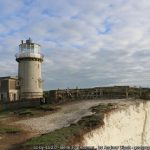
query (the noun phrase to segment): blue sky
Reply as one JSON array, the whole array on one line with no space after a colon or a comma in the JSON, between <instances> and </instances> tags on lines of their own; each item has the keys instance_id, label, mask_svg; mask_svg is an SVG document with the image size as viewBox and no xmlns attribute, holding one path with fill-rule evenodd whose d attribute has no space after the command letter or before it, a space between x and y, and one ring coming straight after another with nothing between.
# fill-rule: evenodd
<instances>
[{"instance_id":1,"label":"blue sky","mask_svg":"<svg viewBox=\"0 0 150 150\"><path fill-rule=\"evenodd\" d=\"M42 74L44 81L44 89L71 88L79 87L79 88L100 86L123 85L150 87L150 16L150 2L146 0L139 1L135 0L12 0L0 0L0 76L17 75L17 63L14 56L18 51L18 46L21 40L25 40L30 36L34 42L41 44L41 52L45 55L42 67Z\"/></svg>"}]
</instances>

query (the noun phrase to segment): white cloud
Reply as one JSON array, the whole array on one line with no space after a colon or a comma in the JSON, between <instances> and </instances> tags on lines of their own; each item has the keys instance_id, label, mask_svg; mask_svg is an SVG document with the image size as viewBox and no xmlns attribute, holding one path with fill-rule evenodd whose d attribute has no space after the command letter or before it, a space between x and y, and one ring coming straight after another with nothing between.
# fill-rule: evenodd
<instances>
[{"instance_id":1,"label":"white cloud","mask_svg":"<svg viewBox=\"0 0 150 150\"><path fill-rule=\"evenodd\" d=\"M9 0L1 0L0 3L1 12L0 35L0 72L1 72L0 76L12 74L17 74L17 64L15 61L14 55L18 49L18 45L22 39L26 39L30 36L33 40L35 42L40 44L45 57L43 64L43 77L45 81L45 88L47 89L73 87L77 86L82 87L100 86L118 84L127 84L147 86L150 84L149 77L150 73L149 69L150 33L150 24L149 20L150 16L150 3L146 0L139 1L133 0L85 0L56 0L38 0L34 1L16 0L12 2Z\"/></svg>"}]
</instances>

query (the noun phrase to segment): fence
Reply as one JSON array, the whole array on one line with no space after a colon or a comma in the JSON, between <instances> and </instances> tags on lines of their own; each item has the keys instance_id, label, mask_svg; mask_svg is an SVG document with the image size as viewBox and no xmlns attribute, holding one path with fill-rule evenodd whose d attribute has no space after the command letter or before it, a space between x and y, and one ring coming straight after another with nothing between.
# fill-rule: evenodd
<instances>
[{"instance_id":1,"label":"fence","mask_svg":"<svg viewBox=\"0 0 150 150\"><path fill-rule=\"evenodd\" d=\"M79 100L98 99L115 99L132 98L149 99L150 99L150 89L148 88L141 88L125 86L116 86L112 87L99 87L83 89L77 89L79 88L73 89L65 89L51 90L46 92L45 95L45 99L47 103L61 103L67 101Z\"/></svg>"}]
</instances>

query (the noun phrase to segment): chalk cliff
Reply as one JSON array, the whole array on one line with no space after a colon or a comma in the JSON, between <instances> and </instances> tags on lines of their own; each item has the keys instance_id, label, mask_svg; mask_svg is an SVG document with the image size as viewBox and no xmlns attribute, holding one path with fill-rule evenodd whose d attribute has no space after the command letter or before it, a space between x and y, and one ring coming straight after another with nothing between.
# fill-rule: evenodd
<instances>
[{"instance_id":1,"label":"chalk cliff","mask_svg":"<svg viewBox=\"0 0 150 150\"><path fill-rule=\"evenodd\" d=\"M136 102L133 102L132 104L121 106L117 109L108 114L105 115L104 120L105 125L96 129L95 129L88 133L84 135L83 145L86 146L93 146L95 147L107 145L118 146L122 145L126 146L130 145L131 146L149 146L150 144L150 101L140 101Z\"/></svg>"}]
</instances>

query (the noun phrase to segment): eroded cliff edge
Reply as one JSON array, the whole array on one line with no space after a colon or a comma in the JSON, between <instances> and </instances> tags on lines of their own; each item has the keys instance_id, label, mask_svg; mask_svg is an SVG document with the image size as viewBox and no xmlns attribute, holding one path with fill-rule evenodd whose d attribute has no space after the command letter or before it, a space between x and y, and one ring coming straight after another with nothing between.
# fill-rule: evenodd
<instances>
[{"instance_id":1,"label":"eroded cliff edge","mask_svg":"<svg viewBox=\"0 0 150 150\"><path fill-rule=\"evenodd\" d=\"M93 130L88 133L84 134L83 138L82 145L87 146L95 146L95 147L107 145L113 145L118 146L122 145L129 146L127 145L134 146L140 145L145 146L149 146L150 144L150 101L136 100L137 101L131 100L133 101L126 101L126 103L122 103L118 104L118 108L104 115L104 125Z\"/></svg>"},{"instance_id":2,"label":"eroded cliff edge","mask_svg":"<svg viewBox=\"0 0 150 150\"><path fill-rule=\"evenodd\" d=\"M63 127L41 135L37 137L30 139L21 145L21 150L26 150L33 149L33 146L38 145L55 145L58 150L60 145L69 146L92 146L96 147L101 146L122 146L120 145L127 146L150 146L150 121L149 116L150 112L149 107L150 109L150 101L143 100L127 99L116 99L114 100L99 100L90 107L85 108L87 103L92 104L93 100L87 101L83 101L81 106L81 102L75 109L75 104L70 104L76 111L81 107L84 111L88 109L89 113L83 116L83 111L81 111L82 116L79 120L75 120L71 122L66 126L63 125ZM67 105L67 113L69 107ZM69 114L70 112L72 110L69 110ZM39 118L36 119L39 120ZM61 114L64 115L66 114ZM50 122L53 123L55 122Z\"/></svg>"}]
</instances>

